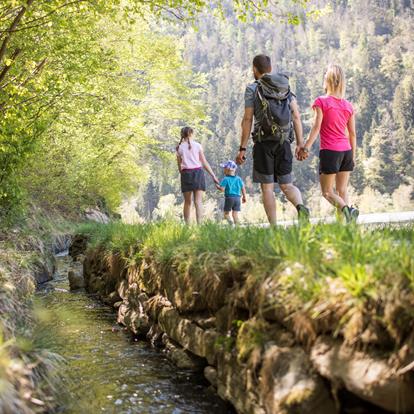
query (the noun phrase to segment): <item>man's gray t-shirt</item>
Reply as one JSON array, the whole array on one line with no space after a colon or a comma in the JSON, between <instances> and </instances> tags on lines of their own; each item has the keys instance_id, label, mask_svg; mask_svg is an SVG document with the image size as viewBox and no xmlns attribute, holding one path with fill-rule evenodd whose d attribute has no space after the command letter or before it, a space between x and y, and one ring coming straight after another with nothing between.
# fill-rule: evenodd
<instances>
[{"instance_id":1,"label":"man's gray t-shirt","mask_svg":"<svg viewBox=\"0 0 414 414\"><path fill-rule=\"evenodd\" d=\"M255 98L256 98L257 83L254 83L247 85L245 92L244 98L245 102L245 108L254 108L254 123L255 129L260 123L261 112L257 101Z\"/></svg>"}]
</instances>

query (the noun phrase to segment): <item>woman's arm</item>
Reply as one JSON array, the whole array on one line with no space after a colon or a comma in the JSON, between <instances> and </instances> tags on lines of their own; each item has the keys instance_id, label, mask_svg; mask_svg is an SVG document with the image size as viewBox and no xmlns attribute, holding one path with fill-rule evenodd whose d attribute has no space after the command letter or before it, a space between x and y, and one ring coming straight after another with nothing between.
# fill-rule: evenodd
<instances>
[{"instance_id":1,"label":"woman's arm","mask_svg":"<svg viewBox=\"0 0 414 414\"><path fill-rule=\"evenodd\" d=\"M353 114L349 120L347 126L349 137L350 142L352 150L354 163L355 162L356 156L356 149L357 145L356 140L355 115Z\"/></svg>"},{"instance_id":2,"label":"woman's arm","mask_svg":"<svg viewBox=\"0 0 414 414\"><path fill-rule=\"evenodd\" d=\"M180 175L181 173L181 167L182 161L181 157L178 153L177 151L176 155L178 168Z\"/></svg>"},{"instance_id":3,"label":"woman's arm","mask_svg":"<svg viewBox=\"0 0 414 414\"><path fill-rule=\"evenodd\" d=\"M305 143L304 148L308 149L309 150L317 138L320 132L322 122L323 118L323 113L321 108L320 107L316 107L314 108L315 114L313 124L309 135L308 138Z\"/></svg>"},{"instance_id":4,"label":"woman's arm","mask_svg":"<svg viewBox=\"0 0 414 414\"><path fill-rule=\"evenodd\" d=\"M216 184L219 184L219 182L211 167L206 159L204 154L202 150L200 150L199 158L202 165L211 177Z\"/></svg>"}]
</instances>

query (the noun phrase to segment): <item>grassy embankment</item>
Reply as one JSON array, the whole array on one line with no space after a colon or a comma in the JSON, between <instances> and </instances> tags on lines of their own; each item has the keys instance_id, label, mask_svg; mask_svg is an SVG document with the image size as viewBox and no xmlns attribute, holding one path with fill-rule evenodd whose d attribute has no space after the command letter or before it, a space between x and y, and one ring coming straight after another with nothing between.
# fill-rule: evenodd
<instances>
[{"instance_id":1,"label":"grassy embankment","mask_svg":"<svg viewBox=\"0 0 414 414\"><path fill-rule=\"evenodd\" d=\"M36 288L34 273L48 254L52 241L52 235L58 232L67 232L69 227L65 221L58 222L54 219L35 213L32 219L25 220L10 226L0 228L0 412L5 414L12 413L18 413L29 414L47 411L57 403L52 399L53 389L57 383L56 379L59 357L37 347L31 300Z\"/></svg>"},{"instance_id":2,"label":"grassy embankment","mask_svg":"<svg viewBox=\"0 0 414 414\"><path fill-rule=\"evenodd\" d=\"M107 225L89 224L81 226L77 231L89 236L90 246L99 246L111 252L119 252L133 264L139 264L143 257L151 257L162 270L172 267L179 273L207 279L213 274L218 278L229 273L243 275L243 287L251 286L249 295L255 295L255 287L265 280L271 280L274 286L272 300L268 306L280 309L281 316L295 333L297 339L305 345L321 333L339 336L351 345L368 344L393 352L407 342L414 326L414 226L399 227L368 228L336 224L272 229L252 227L244 228L233 228L207 224L197 227L188 227L175 223L165 223L129 226L117 222ZM252 317L256 313L254 299L250 298Z\"/></svg>"}]
</instances>

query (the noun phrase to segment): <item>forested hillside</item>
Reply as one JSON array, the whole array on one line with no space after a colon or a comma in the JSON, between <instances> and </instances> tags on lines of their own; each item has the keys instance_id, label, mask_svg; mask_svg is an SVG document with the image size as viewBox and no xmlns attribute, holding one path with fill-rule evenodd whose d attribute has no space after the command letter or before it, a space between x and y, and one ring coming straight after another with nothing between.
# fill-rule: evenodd
<instances>
[{"instance_id":1,"label":"forested hillside","mask_svg":"<svg viewBox=\"0 0 414 414\"><path fill-rule=\"evenodd\" d=\"M240 124L243 108L243 95L246 84L252 81L251 60L255 54L266 53L271 56L276 69L289 74L301 108L306 134L309 130L312 117L311 102L322 93L322 81L324 68L328 62L335 61L343 65L347 75L347 96L353 103L357 112L358 160L352 180L354 199L363 212L393 209L407 209L413 207L414 161L414 2L405 0L398 1L370 0L361 2L340 0L311 2L318 11L302 18L298 25L275 21L265 21L245 24L240 22L229 8L226 12L226 18L222 20L208 14L203 15L198 22L199 29L178 30L184 41L184 57L208 80L203 95L203 101L209 117L208 131L200 130L198 138L205 144L207 155L213 166L219 171L219 163L235 156L239 144ZM316 145L312 156L304 163L295 162L296 183L305 193L315 215L324 214L332 211L321 198L317 186L317 150ZM140 215L150 217L161 196L173 193L179 195L178 178L173 160L169 174L153 175L139 204ZM178 214L179 209L172 209L175 198L170 195L161 199L161 208L155 210L156 215L165 212ZM246 178L251 195L258 193L258 188L250 183L251 157L249 152L247 165L240 172ZM253 203L244 210L253 220L262 218L257 215L257 203ZM211 214L216 203L210 203L207 207ZM211 188L211 197L219 198ZM168 141L175 141L177 137L168 137ZM170 142L171 150L175 142Z\"/></svg>"}]
</instances>

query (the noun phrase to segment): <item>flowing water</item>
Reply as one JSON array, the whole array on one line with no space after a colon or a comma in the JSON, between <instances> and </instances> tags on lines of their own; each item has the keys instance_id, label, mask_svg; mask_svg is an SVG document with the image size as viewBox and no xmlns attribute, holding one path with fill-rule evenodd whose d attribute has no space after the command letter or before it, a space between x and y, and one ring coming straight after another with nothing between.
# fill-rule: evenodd
<instances>
[{"instance_id":1,"label":"flowing water","mask_svg":"<svg viewBox=\"0 0 414 414\"><path fill-rule=\"evenodd\" d=\"M178 369L167 360L161 352L152 348L146 343L133 338L115 323L116 317L112 309L100 303L93 297L83 292L69 292L67 273L69 258L62 256L57 258L58 268L54 280L43 285L36 298L36 307L40 322L37 330L40 336L40 345L63 356L67 360L63 370L64 384L60 412L74 414L114 413L119 414L156 414L181 414L185 413L228 414L234 412L209 389L202 375Z\"/></svg>"}]
</instances>

